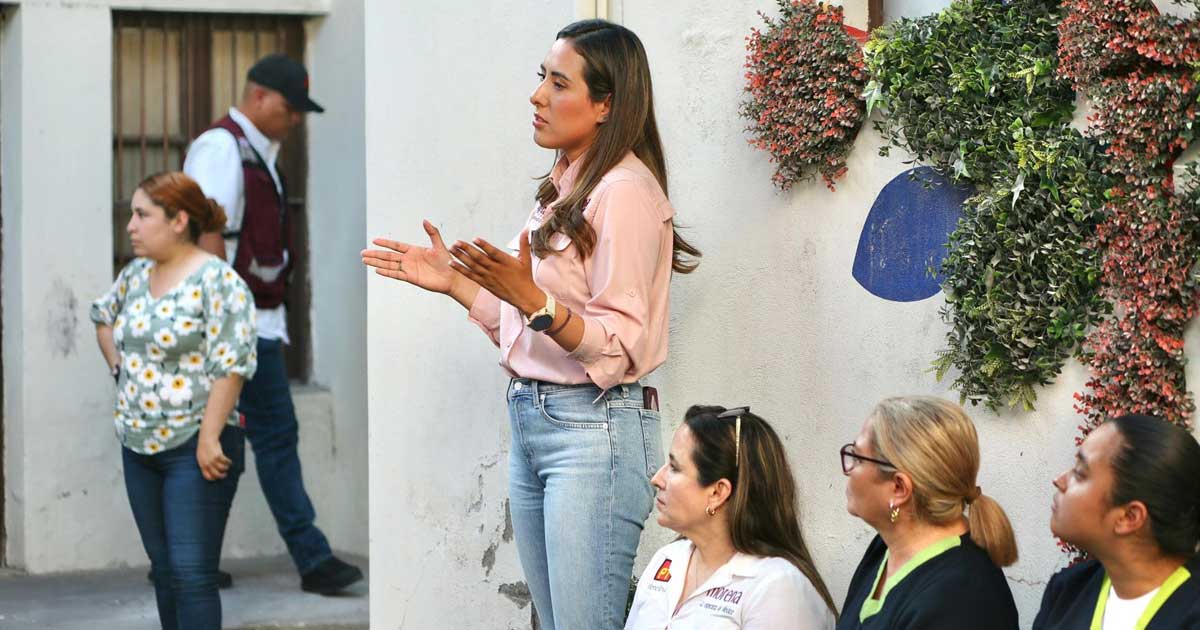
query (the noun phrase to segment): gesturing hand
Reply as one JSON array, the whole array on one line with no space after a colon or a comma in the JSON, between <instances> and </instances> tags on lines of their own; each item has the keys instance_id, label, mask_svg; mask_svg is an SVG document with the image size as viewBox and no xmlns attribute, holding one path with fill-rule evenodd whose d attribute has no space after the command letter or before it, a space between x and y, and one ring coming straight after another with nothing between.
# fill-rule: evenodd
<instances>
[{"instance_id":1,"label":"gesturing hand","mask_svg":"<svg viewBox=\"0 0 1200 630\"><path fill-rule=\"evenodd\" d=\"M481 238L476 238L472 244L457 240L449 250L454 259L449 263L451 268L479 285L501 300L514 306L527 315L543 307L546 301L545 294L534 284L528 231L523 231L519 238L520 246L517 258L497 248Z\"/></svg>"},{"instance_id":2,"label":"gesturing hand","mask_svg":"<svg viewBox=\"0 0 1200 630\"><path fill-rule=\"evenodd\" d=\"M430 291L441 293L449 293L457 275L450 267L451 258L437 228L425 219L423 226L430 239L431 247L424 247L381 238L373 239L372 244L386 249L363 249L361 254L363 265L374 267L379 275L409 283Z\"/></svg>"}]
</instances>

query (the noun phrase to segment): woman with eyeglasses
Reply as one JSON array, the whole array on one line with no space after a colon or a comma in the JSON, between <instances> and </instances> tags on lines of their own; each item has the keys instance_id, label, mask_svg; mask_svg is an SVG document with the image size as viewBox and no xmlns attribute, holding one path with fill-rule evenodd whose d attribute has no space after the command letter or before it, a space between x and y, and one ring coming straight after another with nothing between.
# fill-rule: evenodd
<instances>
[{"instance_id":1,"label":"woman with eyeglasses","mask_svg":"<svg viewBox=\"0 0 1200 630\"><path fill-rule=\"evenodd\" d=\"M674 434L667 463L651 479L657 493L658 523L679 533L681 538L657 551L640 579L625 630L660 630L665 627L680 630L833 630L837 610L806 546L798 520L796 488L782 443L770 425L746 407L731 409L715 406L693 406L686 412L684 422Z\"/></svg>"},{"instance_id":2,"label":"woman with eyeglasses","mask_svg":"<svg viewBox=\"0 0 1200 630\"><path fill-rule=\"evenodd\" d=\"M869 545L852 578L837 630L928 630L932 629L1015 630L1019 621L1014 601L1001 567L1014 563L1018 555L1010 522L1001 507L976 485L980 457L975 427L960 406L940 398L919 396L886 399L879 403L866 420L856 440L841 449L841 463L846 479L847 510L879 532Z\"/></svg>"},{"instance_id":3,"label":"woman with eyeglasses","mask_svg":"<svg viewBox=\"0 0 1200 630\"><path fill-rule=\"evenodd\" d=\"M1055 479L1050 529L1055 536L1086 551L1091 559L1062 570L1049 581L1033 630L1069 630L1089 628L1096 630L1186 630L1200 628L1200 561L1196 554L1200 536L1200 443L1186 430L1153 416L1127 415L1110 420L1092 431L1076 452L1074 465Z\"/></svg>"}]
</instances>

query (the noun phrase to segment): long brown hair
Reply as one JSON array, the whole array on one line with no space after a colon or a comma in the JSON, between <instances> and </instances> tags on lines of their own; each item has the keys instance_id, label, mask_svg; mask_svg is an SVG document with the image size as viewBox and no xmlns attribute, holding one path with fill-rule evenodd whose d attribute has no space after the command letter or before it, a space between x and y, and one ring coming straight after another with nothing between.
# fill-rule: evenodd
<instances>
[{"instance_id":1,"label":"long brown hair","mask_svg":"<svg viewBox=\"0 0 1200 630\"><path fill-rule=\"evenodd\" d=\"M944 399L930 396L911 396L885 399L877 405L869 420L873 451L912 478L916 518L935 524L944 524L963 518L963 511L969 507L967 519L971 540L986 551L996 566L1009 566L1017 560L1017 548L1011 524L1003 509L996 501L980 492L975 483L981 461L975 426L960 405Z\"/></svg>"},{"instance_id":2,"label":"long brown hair","mask_svg":"<svg viewBox=\"0 0 1200 630\"><path fill-rule=\"evenodd\" d=\"M572 241L584 259L595 249L596 233L583 215L588 199L603 176L622 160L631 150L650 170L666 195L668 188L665 160L654 114L651 78L646 54L638 37L627 28L604 20L594 19L572 23L561 30L555 38L569 40L575 50L584 60L584 77L593 103L611 99L608 120L599 127L595 141L579 159L583 161L575 188L564 198L559 201L557 189L548 176L543 178L535 197L543 207L556 209L548 221L532 233L532 252L542 258L555 253L547 242L554 233L562 233ZM701 252L687 241L673 228L672 269L680 273L689 273L697 267Z\"/></svg>"},{"instance_id":3,"label":"long brown hair","mask_svg":"<svg viewBox=\"0 0 1200 630\"><path fill-rule=\"evenodd\" d=\"M692 454L701 486L708 486L723 478L732 485L728 516L733 547L740 552L763 557L781 557L792 563L810 582L836 617L837 608L813 561L801 531L795 482L781 441L772 427L764 419L747 411L740 413L740 440L735 417L718 417L727 409L719 406L693 406L686 411L684 421L691 431L695 444Z\"/></svg>"},{"instance_id":4,"label":"long brown hair","mask_svg":"<svg viewBox=\"0 0 1200 630\"><path fill-rule=\"evenodd\" d=\"M206 197L197 182L184 173L178 171L157 173L146 177L138 186L151 200L154 204L163 208L168 219L172 219L181 211L188 215L189 238L192 243L197 242L201 233L219 231L226 225L226 215L223 207L213 199Z\"/></svg>"}]
</instances>

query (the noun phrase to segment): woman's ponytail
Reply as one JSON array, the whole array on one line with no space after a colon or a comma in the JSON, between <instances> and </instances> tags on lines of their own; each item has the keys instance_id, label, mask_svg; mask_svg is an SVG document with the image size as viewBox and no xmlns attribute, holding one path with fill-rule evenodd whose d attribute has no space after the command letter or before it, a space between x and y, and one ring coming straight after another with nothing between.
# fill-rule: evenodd
<instances>
[{"instance_id":1,"label":"woman's ponytail","mask_svg":"<svg viewBox=\"0 0 1200 630\"><path fill-rule=\"evenodd\" d=\"M986 551L995 565L1005 567L1016 562L1018 555L1015 537L1011 524L1002 507L993 499L980 493L968 505L968 524L971 538L978 546Z\"/></svg>"}]
</instances>

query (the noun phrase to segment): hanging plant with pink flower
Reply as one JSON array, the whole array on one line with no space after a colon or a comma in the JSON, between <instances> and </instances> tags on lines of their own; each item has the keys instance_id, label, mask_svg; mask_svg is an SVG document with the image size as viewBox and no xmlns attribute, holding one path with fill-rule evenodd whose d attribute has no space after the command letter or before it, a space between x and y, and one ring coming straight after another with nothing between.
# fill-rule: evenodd
<instances>
[{"instance_id":1,"label":"hanging plant with pink flower","mask_svg":"<svg viewBox=\"0 0 1200 630\"><path fill-rule=\"evenodd\" d=\"M741 105L740 115L749 121L750 144L767 152L777 168L771 179L783 191L796 182L820 176L831 190L847 170L846 161L865 116L865 104L861 97L868 77L859 43L845 30L843 8L814 0L778 0L780 15L774 20L760 12L766 26L761 30L754 28L747 39L746 82L745 91L748 97Z\"/></svg>"}]
</instances>

